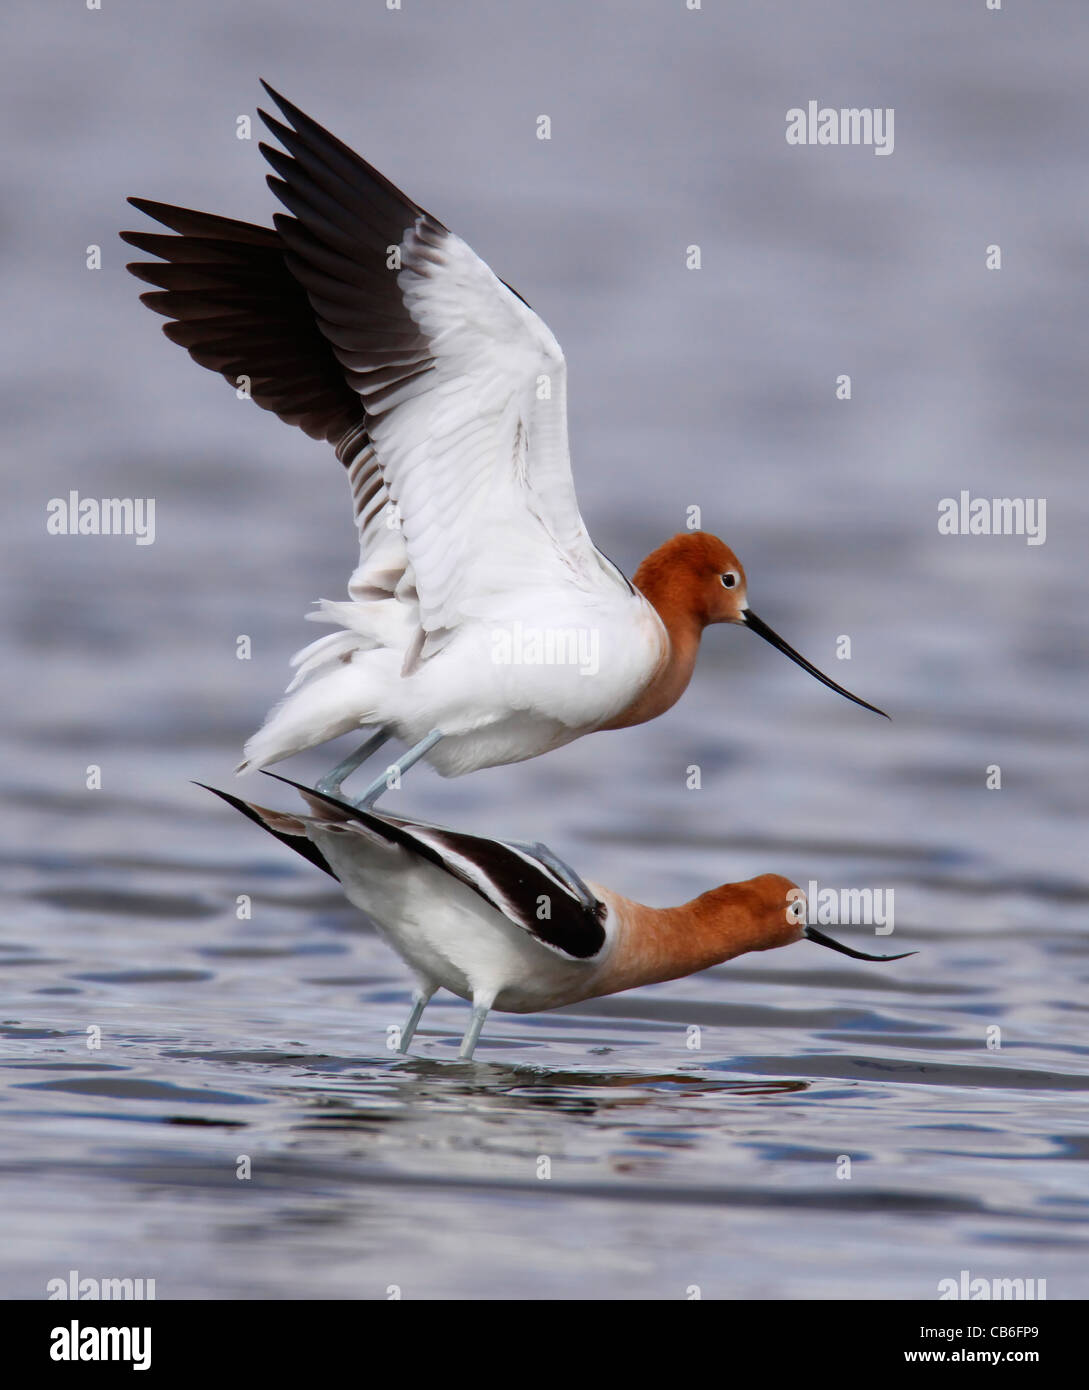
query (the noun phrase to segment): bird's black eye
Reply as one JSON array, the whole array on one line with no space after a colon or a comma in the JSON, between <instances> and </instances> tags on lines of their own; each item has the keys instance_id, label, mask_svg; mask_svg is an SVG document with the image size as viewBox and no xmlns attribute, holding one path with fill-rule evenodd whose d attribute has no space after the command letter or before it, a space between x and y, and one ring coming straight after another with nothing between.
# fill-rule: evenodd
<instances>
[{"instance_id":1,"label":"bird's black eye","mask_svg":"<svg viewBox=\"0 0 1089 1390\"><path fill-rule=\"evenodd\" d=\"M723 587L729 589L733 588L737 585L739 577L736 572L729 571L720 576Z\"/></svg>"}]
</instances>

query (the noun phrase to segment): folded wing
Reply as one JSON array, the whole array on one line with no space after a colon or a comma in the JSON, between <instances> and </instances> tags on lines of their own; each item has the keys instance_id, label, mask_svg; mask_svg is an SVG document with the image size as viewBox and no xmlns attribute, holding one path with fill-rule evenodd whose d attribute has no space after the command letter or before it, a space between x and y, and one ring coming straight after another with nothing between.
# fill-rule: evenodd
<instances>
[{"instance_id":1,"label":"folded wing","mask_svg":"<svg viewBox=\"0 0 1089 1390\"><path fill-rule=\"evenodd\" d=\"M316 823L357 829L402 848L437 866L480 896L504 917L550 949L570 959L593 959L606 943L605 906L570 868L544 846L524 846L498 841L415 820L366 811L273 773L265 774L297 789L307 803ZM329 873L333 872L308 839L304 850L290 837L305 835L306 819L270 811L208 787ZM548 903L548 913L540 912L543 901Z\"/></svg>"}]
</instances>

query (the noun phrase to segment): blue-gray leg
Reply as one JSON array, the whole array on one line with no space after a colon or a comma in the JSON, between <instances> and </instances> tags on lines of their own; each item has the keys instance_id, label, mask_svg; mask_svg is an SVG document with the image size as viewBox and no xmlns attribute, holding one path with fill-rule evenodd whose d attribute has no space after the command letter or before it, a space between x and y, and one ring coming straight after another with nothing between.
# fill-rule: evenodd
<instances>
[{"instance_id":1,"label":"blue-gray leg","mask_svg":"<svg viewBox=\"0 0 1089 1390\"><path fill-rule=\"evenodd\" d=\"M472 1009L470 1023L463 1038L459 1053L460 1058L464 1060L471 1060L473 1056L482 1028L490 1010L490 1004L486 1005L474 1003Z\"/></svg>"},{"instance_id":2,"label":"blue-gray leg","mask_svg":"<svg viewBox=\"0 0 1089 1390\"><path fill-rule=\"evenodd\" d=\"M358 809L368 809L374 805L383 793L389 789L391 780L395 775L397 779L425 756L444 736L440 729L434 729L421 740L370 785L359 800L354 803Z\"/></svg>"},{"instance_id":3,"label":"blue-gray leg","mask_svg":"<svg viewBox=\"0 0 1089 1390\"><path fill-rule=\"evenodd\" d=\"M315 783L315 790L328 796L339 797L342 783L351 774L389 739L390 735L384 727L368 739L351 754Z\"/></svg>"},{"instance_id":4,"label":"blue-gray leg","mask_svg":"<svg viewBox=\"0 0 1089 1390\"><path fill-rule=\"evenodd\" d=\"M424 1011L434 992L433 988L426 991L418 989L413 992L413 1007L406 1023L401 1033L398 1051L403 1054L407 1052L419 1024Z\"/></svg>"}]
</instances>

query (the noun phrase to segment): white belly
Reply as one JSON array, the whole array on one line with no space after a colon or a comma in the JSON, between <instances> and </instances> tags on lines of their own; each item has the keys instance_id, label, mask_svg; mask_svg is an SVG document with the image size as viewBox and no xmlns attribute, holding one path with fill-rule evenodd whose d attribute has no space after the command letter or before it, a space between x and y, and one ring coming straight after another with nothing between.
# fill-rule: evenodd
<instances>
[{"instance_id":1,"label":"white belly","mask_svg":"<svg viewBox=\"0 0 1089 1390\"><path fill-rule=\"evenodd\" d=\"M466 624L441 651L410 676L388 682L378 720L392 726L399 737L411 745L439 727L445 736L428 758L445 777L533 757L558 747L612 720L636 698L659 668L667 639L660 620L647 602L638 596L623 596L600 609L559 611L548 626L532 627L520 617L501 622L502 614Z\"/></svg>"}]
</instances>

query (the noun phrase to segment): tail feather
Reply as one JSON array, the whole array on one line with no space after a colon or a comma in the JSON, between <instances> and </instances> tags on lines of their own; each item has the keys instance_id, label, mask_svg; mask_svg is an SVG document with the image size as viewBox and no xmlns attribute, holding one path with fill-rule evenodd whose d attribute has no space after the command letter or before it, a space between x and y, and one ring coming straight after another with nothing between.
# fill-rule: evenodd
<instances>
[{"instance_id":1,"label":"tail feather","mask_svg":"<svg viewBox=\"0 0 1089 1390\"><path fill-rule=\"evenodd\" d=\"M271 765L295 753L335 738L357 727L372 725L378 722L376 714L363 697L365 690L364 662L358 661L333 665L322 674L313 676L276 706L261 727L244 745L245 759L234 771L244 773Z\"/></svg>"},{"instance_id":2,"label":"tail feather","mask_svg":"<svg viewBox=\"0 0 1089 1390\"><path fill-rule=\"evenodd\" d=\"M393 598L385 597L369 601L321 599L307 615L309 621L339 625L356 639L356 644L361 650L382 646L402 653L414 636L418 623L415 609ZM295 658L303 658L314 648L312 644Z\"/></svg>"},{"instance_id":3,"label":"tail feather","mask_svg":"<svg viewBox=\"0 0 1089 1390\"><path fill-rule=\"evenodd\" d=\"M356 634L341 630L318 639L296 653L290 663L296 672L285 694L291 694L325 667L350 660L353 653L363 645Z\"/></svg>"}]
</instances>

